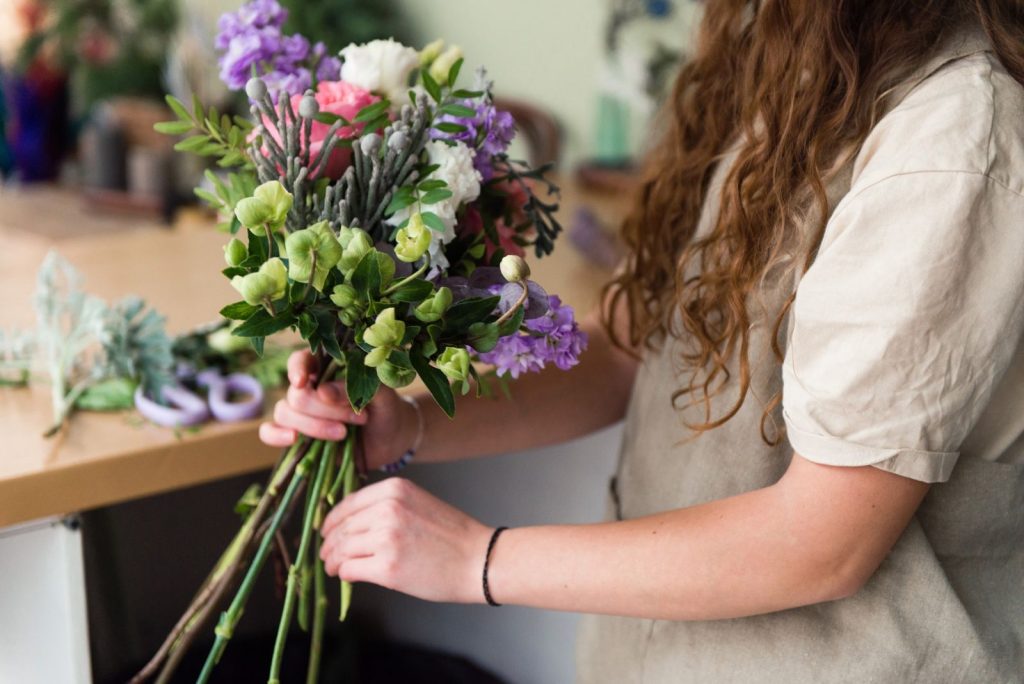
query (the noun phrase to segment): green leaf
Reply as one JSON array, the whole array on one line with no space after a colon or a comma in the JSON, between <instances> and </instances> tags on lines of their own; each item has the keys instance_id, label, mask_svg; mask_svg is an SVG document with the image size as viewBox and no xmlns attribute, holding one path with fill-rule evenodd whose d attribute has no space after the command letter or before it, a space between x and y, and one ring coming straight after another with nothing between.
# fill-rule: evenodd
<instances>
[{"instance_id":1,"label":"green leaf","mask_svg":"<svg viewBox=\"0 0 1024 684\"><path fill-rule=\"evenodd\" d=\"M343 125L348 125L351 123L345 117L329 112L320 112L313 118L319 122L331 126L338 121L342 121Z\"/></svg>"},{"instance_id":2,"label":"green leaf","mask_svg":"<svg viewBox=\"0 0 1024 684\"><path fill-rule=\"evenodd\" d=\"M174 149L178 151L189 152L196 152L209 144L209 137L201 134L199 135L192 136L175 144Z\"/></svg>"},{"instance_id":3,"label":"green leaf","mask_svg":"<svg viewBox=\"0 0 1024 684\"><path fill-rule=\"evenodd\" d=\"M446 226L440 217L436 214L432 212L422 212L421 217L424 223L429 229L443 234L446 230Z\"/></svg>"},{"instance_id":4,"label":"green leaf","mask_svg":"<svg viewBox=\"0 0 1024 684\"><path fill-rule=\"evenodd\" d=\"M448 74L447 81L448 85L454 85L456 82L459 74L464 62L464 58L459 58L451 67Z\"/></svg>"},{"instance_id":5,"label":"green leaf","mask_svg":"<svg viewBox=\"0 0 1024 684\"><path fill-rule=\"evenodd\" d=\"M244 301L239 301L224 307L220 310L220 315L225 318L233 320L247 320L261 309Z\"/></svg>"},{"instance_id":6,"label":"green leaf","mask_svg":"<svg viewBox=\"0 0 1024 684\"><path fill-rule=\"evenodd\" d=\"M482 91L478 91L463 89L459 89L452 92L452 97L463 99L474 99L482 96L485 93Z\"/></svg>"},{"instance_id":7,"label":"green leaf","mask_svg":"<svg viewBox=\"0 0 1024 684\"><path fill-rule=\"evenodd\" d=\"M486 353L492 351L497 344L499 337L499 330L497 325L493 323L477 322L469 325L467 343L479 353Z\"/></svg>"},{"instance_id":8,"label":"green leaf","mask_svg":"<svg viewBox=\"0 0 1024 684\"><path fill-rule=\"evenodd\" d=\"M300 334L303 339L308 340L318 330L318 321L313 315L307 311L302 313L298 319L298 326Z\"/></svg>"},{"instance_id":9,"label":"green leaf","mask_svg":"<svg viewBox=\"0 0 1024 684\"><path fill-rule=\"evenodd\" d=\"M223 201L214 194L202 188L197 187L193 191L195 195L204 201L213 208L216 209L223 207Z\"/></svg>"},{"instance_id":10,"label":"green leaf","mask_svg":"<svg viewBox=\"0 0 1024 684\"><path fill-rule=\"evenodd\" d=\"M447 377L438 369L430 365L428 359L421 354L414 351L409 355L412 365L437 403L449 417L454 417L455 407L454 397Z\"/></svg>"},{"instance_id":11,"label":"green leaf","mask_svg":"<svg viewBox=\"0 0 1024 684\"><path fill-rule=\"evenodd\" d=\"M360 260L351 276L351 284L357 291L367 299L373 299L380 291L382 283L382 275L379 262L375 251L370 251Z\"/></svg>"},{"instance_id":12,"label":"green leaf","mask_svg":"<svg viewBox=\"0 0 1024 684\"><path fill-rule=\"evenodd\" d=\"M433 286L430 282L423 280L413 280L403 285L388 296L395 302L403 302L412 303L419 302L429 297L433 290Z\"/></svg>"},{"instance_id":13,"label":"green leaf","mask_svg":"<svg viewBox=\"0 0 1024 684\"><path fill-rule=\"evenodd\" d=\"M500 300L497 296L483 298L467 298L452 305L446 313L444 318L446 327L451 330L459 330L467 328L473 323L484 320L491 315Z\"/></svg>"},{"instance_id":14,"label":"green leaf","mask_svg":"<svg viewBox=\"0 0 1024 684\"><path fill-rule=\"evenodd\" d=\"M440 103L442 99L441 90L439 85L430 75L428 70L423 70L421 73L424 88L435 102Z\"/></svg>"},{"instance_id":15,"label":"green leaf","mask_svg":"<svg viewBox=\"0 0 1024 684\"><path fill-rule=\"evenodd\" d=\"M236 276L243 276L249 273L248 269L242 266L236 266L234 267L229 267L222 270L222 274L227 278L230 279ZM253 267L258 269L258 264Z\"/></svg>"},{"instance_id":16,"label":"green leaf","mask_svg":"<svg viewBox=\"0 0 1024 684\"><path fill-rule=\"evenodd\" d=\"M191 122L181 121L170 121L166 122L159 122L154 125L154 131L168 135L183 135L193 130L193 126Z\"/></svg>"},{"instance_id":17,"label":"green leaf","mask_svg":"<svg viewBox=\"0 0 1024 684\"><path fill-rule=\"evenodd\" d=\"M453 103L449 103L440 107L438 111L443 114L448 114L456 117L463 118L475 117L477 112L473 109L464 105Z\"/></svg>"},{"instance_id":18,"label":"green leaf","mask_svg":"<svg viewBox=\"0 0 1024 684\"><path fill-rule=\"evenodd\" d=\"M366 106L361 109L354 119L354 122L359 122L363 123L371 121L386 113L390 105L390 101L385 98L375 103Z\"/></svg>"},{"instance_id":19,"label":"green leaf","mask_svg":"<svg viewBox=\"0 0 1024 684\"><path fill-rule=\"evenodd\" d=\"M466 132L467 130L466 126L450 122L442 122L434 125L434 128L443 132L455 134Z\"/></svg>"},{"instance_id":20,"label":"green leaf","mask_svg":"<svg viewBox=\"0 0 1024 684\"><path fill-rule=\"evenodd\" d=\"M419 191L424 192L440 189L448 187L448 183L441 179L429 179L418 183L416 187Z\"/></svg>"},{"instance_id":21,"label":"green leaf","mask_svg":"<svg viewBox=\"0 0 1024 684\"><path fill-rule=\"evenodd\" d=\"M520 306L512 317L503 322L499 327L498 333L500 337L505 337L517 332L522 325L525 314L525 306Z\"/></svg>"},{"instance_id":22,"label":"green leaf","mask_svg":"<svg viewBox=\"0 0 1024 684\"><path fill-rule=\"evenodd\" d=\"M452 190L446 189L438 189L427 192L422 196L420 200L422 204L434 204L450 198L453 196Z\"/></svg>"},{"instance_id":23,"label":"green leaf","mask_svg":"<svg viewBox=\"0 0 1024 684\"><path fill-rule=\"evenodd\" d=\"M175 114L178 116L181 121L186 121L191 123L193 119L182 102L173 96L168 94L165 98L167 103Z\"/></svg>"},{"instance_id":24,"label":"green leaf","mask_svg":"<svg viewBox=\"0 0 1024 684\"><path fill-rule=\"evenodd\" d=\"M357 347L346 352L346 389L349 401L357 413L367 406L373 398L379 386L379 380L376 370L365 365L365 352Z\"/></svg>"},{"instance_id":25,"label":"green leaf","mask_svg":"<svg viewBox=\"0 0 1024 684\"><path fill-rule=\"evenodd\" d=\"M388 206L385 210L385 215L390 216L403 209L413 204L416 200L415 192L411 186L402 186L394 194Z\"/></svg>"},{"instance_id":26,"label":"green leaf","mask_svg":"<svg viewBox=\"0 0 1024 684\"><path fill-rule=\"evenodd\" d=\"M332 311L326 310L317 310L314 314L317 320L317 335L325 351L334 359L340 363L344 361L344 355L340 347L337 337L337 331L338 320L336 316Z\"/></svg>"},{"instance_id":27,"label":"green leaf","mask_svg":"<svg viewBox=\"0 0 1024 684\"><path fill-rule=\"evenodd\" d=\"M237 328L232 331L233 335L241 337L263 337L271 335L288 327L294 322L294 318L288 309L272 317L264 309L260 309Z\"/></svg>"},{"instance_id":28,"label":"green leaf","mask_svg":"<svg viewBox=\"0 0 1024 684\"><path fill-rule=\"evenodd\" d=\"M263 337L251 337L249 339L250 343L257 355L262 357L263 354L265 338Z\"/></svg>"}]
</instances>

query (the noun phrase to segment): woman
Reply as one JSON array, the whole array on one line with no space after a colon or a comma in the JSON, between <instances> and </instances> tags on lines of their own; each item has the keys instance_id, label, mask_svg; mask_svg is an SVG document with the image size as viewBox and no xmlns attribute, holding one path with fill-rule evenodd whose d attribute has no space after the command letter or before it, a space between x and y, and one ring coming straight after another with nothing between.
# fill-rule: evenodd
<instances>
[{"instance_id":1,"label":"woman","mask_svg":"<svg viewBox=\"0 0 1024 684\"><path fill-rule=\"evenodd\" d=\"M368 467L391 463L413 446L421 463L533 448L582 435L626 417L624 445L613 492L615 519L601 524L512 528L496 539L492 530L402 479L392 478L361 490L334 509L323 526L326 568L346 580L371 582L434 601L484 602L481 570L488 557L488 590L493 601L587 613L578 643L579 677L584 682L870 681L1024 682L1024 130L1024 8L1011 0L815 2L708 2L695 58L682 70L667 108L668 122L625 231L630 257L607 292L605 313L590 320L591 346L576 369L519 380L512 401L465 400L453 424L428 400L413 406L384 391L362 416L351 413L340 386L308 387L309 355L292 358L289 394L260 433L268 444L288 445L298 432L338 440L346 423L364 425Z\"/></svg>"}]
</instances>

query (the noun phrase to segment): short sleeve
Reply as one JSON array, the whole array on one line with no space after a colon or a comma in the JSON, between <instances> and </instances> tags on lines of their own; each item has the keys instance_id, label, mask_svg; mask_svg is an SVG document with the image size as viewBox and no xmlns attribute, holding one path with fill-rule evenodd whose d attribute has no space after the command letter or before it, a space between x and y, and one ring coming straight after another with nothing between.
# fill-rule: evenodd
<instances>
[{"instance_id":1,"label":"short sleeve","mask_svg":"<svg viewBox=\"0 0 1024 684\"><path fill-rule=\"evenodd\" d=\"M952 171L901 173L852 190L831 216L817 257L797 286L783 368L783 408L789 441L796 452L813 462L844 466L874 466L917 480L939 483L948 479L958 458L960 446L977 421L1019 347L1024 326L1024 196L981 173Z\"/></svg>"}]
</instances>

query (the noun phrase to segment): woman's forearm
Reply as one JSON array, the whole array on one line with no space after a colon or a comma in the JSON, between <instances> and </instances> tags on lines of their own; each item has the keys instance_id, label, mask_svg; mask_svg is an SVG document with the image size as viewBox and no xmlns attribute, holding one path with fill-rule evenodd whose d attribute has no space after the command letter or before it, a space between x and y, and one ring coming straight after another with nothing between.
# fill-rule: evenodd
<instances>
[{"instance_id":1,"label":"woman's forearm","mask_svg":"<svg viewBox=\"0 0 1024 684\"><path fill-rule=\"evenodd\" d=\"M622 522L518 528L505 531L493 549L489 571L490 591L497 602L553 609L661 619L700 620L748 616L842 598L856 591L872 574L902 532L927 489L927 485L872 468L840 468L819 466L801 459L777 485L717 501Z\"/></svg>"},{"instance_id":2,"label":"woman's forearm","mask_svg":"<svg viewBox=\"0 0 1024 684\"><path fill-rule=\"evenodd\" d=\"M612 345L594 316L582 325L589 335L589 347L580 357L580 364L568 371L552 368L522 376L510 385L511 400L499 392L493 396L476 398L474 392L457 399L456 419L449 419L428 396L421 397L419 403L424 419L424 436L416 457L419 462L437 462L523 450L560 442L584 435L620 420L624 414L636 369L636 361Z\"/></svg>"}]
</instances>

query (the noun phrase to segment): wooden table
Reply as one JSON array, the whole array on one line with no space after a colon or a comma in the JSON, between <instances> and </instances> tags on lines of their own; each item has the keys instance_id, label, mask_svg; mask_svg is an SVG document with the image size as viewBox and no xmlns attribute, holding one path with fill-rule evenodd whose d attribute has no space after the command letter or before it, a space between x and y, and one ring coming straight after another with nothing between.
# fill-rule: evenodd
<instances>
[{"instance_id":1,"label":"wooden table","mask_svg":"<svg viewBox=\"0 0 1024 684\"><path fill-rule=\"evenodd\" d=\"M264 468L272 463L277 452L261 445L256 436L257 420L231 424L209 423L196 432L176 434L173 430L130 420L131 414L76 413L61 437L46 439L41 434L52 421L48 385L38 383L29 389L0 389L0 527L45 516L73 512ZM44 239L4 223L3 198L0 194L0 290L4 303L0 318L0 329L31 327L35 318L31 305L36 272L48 249L55 249L83 273L85 290L110 301L134 293L166 316L168 331L178 334L215 319L220 306L239 298L220 273L225 236L203 225L166 229L154 227L96 234L57 241ZM606 271L591 264L565 240L549 259L531 260L535 280L583 313L595 305ZM590 198L569 187L564 190L562 215L566 217L584 201L610 202L607 197Z\"/></svg>"},{"instance_id":2,"label":"wooden table","mask_svg":"<svg viewBox=\"0 0 1024 684\"><path fill-rule=\"evenodd\" d=\"M279 451L263 446L257 439L257 420L231 424L209 423L197 431L180 433L140 421L135 413L76 413L61 436L46 440L41 434L52 421L49 387L41 382L26 389L0 388L0 576L11 579L0 591L0 634L16 634L15 640L0 640L0 681L44 681L25 678L26 668L36 668L49 659L46 681L88 682L89 666L80 534L60 522L67 514L264 468L272 464ZM85 291L111 301L132 293L140 296L166 316L169 333L180 333L215 319L220 306L239 298L219 272L223 267L222 246L228 239L205 222L188 221L173 229L149 225L127 230L120 220L109 224L95 216L85 216L73 195L60 191L35 191L28 195L12 195L5 189L0 192L0 330L28 328L35 324L31 303L38 268L49 249L56 249L83 274ZM595 306L606 271L591 264L565 239L551 258L530 261L536 280L582 313ZM584 203L613 222L622 212L622 199L583 193L571 185L563 190L562 220L568 223L573 211ZM78 222L78 226L56 231L54 222ZM45 231L31 231L36 219L49 222ZM38 596L46 596L53 604L41 611Z\"/></svg>"}]
</instances>

